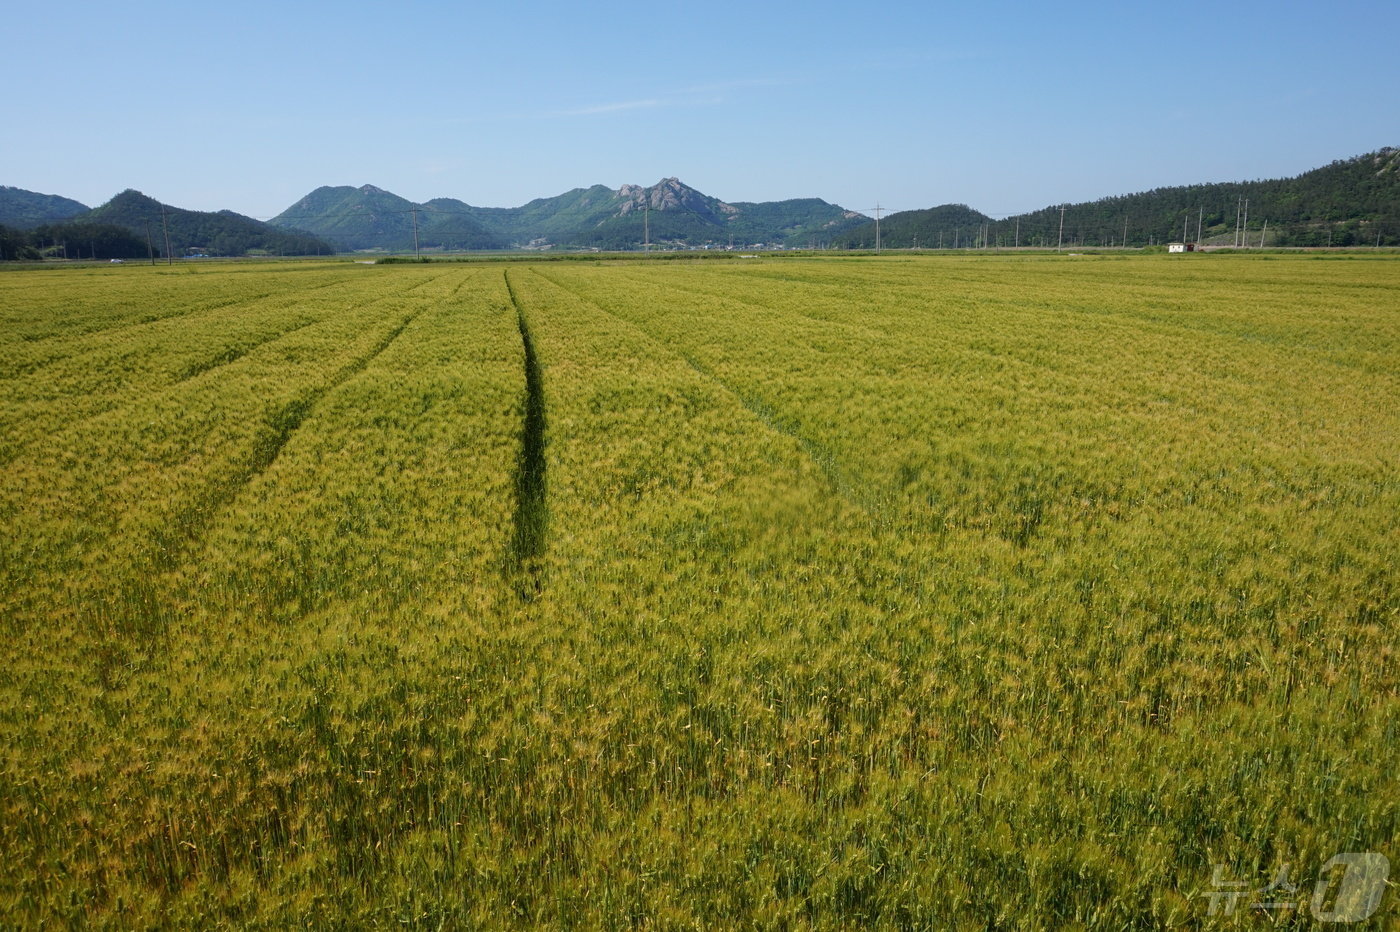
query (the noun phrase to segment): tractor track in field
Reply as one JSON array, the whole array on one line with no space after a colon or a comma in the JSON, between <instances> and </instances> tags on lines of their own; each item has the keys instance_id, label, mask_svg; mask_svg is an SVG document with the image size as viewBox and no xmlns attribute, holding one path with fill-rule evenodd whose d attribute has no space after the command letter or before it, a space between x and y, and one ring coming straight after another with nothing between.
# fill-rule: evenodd
<instances>
[{"instance_id":1,"label":"tractor track in field","mask_svg":"<svg viewBox=\"0 0 1400 932\"><path fill-rule=\"evenodd\" d=\"M266 299L277 296L283 292L273 290L247 295L233 296L170 312L149 314L136 321L114 322L110 324L21 337L20 343L47 348L51 343L67 341L75 343L94 337L108 338L131 331L220 311L229 313L244 305L254 305ZM96 352L102 351L102 347L74 346L71 352L58 351L49 356L13 363L3 378L7 379L30 375L44 368ZM297 294L304 295L345 284L345 280L338 279L311 286Z\"/></svg>"},{"instance_id":2,"label":"tractor track in field","mask_svg":"<svg viewBox=\"0 0 1400 932\"><path fill-rule=\"evenodd\" d=\"M126 607L121 616L108 618L108 623L118 630L148 639L158 636L171 618L161 591L160 576L173 571L205 535L220 513L230 506L247 487L269 470L321 400L369 368L382 354L390 348L414 321L437 305L429 305L404 314L371 347L339 368L329 379L289 401L268 409L255 431L251 450L233 469L209 484L205 491L177 513L167 525L168 530L155 535L147 552L152 573L130 586L112 603ZM145 611L133 610L132 606L145 606Z\"/></svg>"},{"instance_id":3,"label":"tractor track in field","mask_svg":"<svg viewBox=\"0 0 1400 932\"><path fill-rule=\"evenodd\" d=\"M127 606L127 617L108 619L117 630L150 638L158 635L169 615L161 610L165 600L160 597L158 575L172 571L205 534L218 515L233 502L253 482L270 468L320 400L365 370L398 339L404 331L424 310L420 309L405 315L366 352L348 362L320 385L266 412L254 435L252 448L242 461L171 518L163 531L155 535L148 550L148 558L152 572L131 591L114 600L114 604ZM145 605L145 612L132 612L130 606Z\"/></svg>"},{"instance_id":4,"label":"tractor track in field","mask_svg":"<svg viewBox=\"0 0 1400 932\"><path fill-rule=\"evenodd\" d=\"M245 344L235 344L226 348L213 356L187 366L167 387L174 387L205 374L236 362L245 356L266 345L275 343L288 336L306 328L322 322L318 319L307 319L274 334Z\"/></svg>"},{"instance_id":5,"label":"tractor track in field","mask_svg":"<svg viewBox=\"0 0 1400 932\"><path fill-rule=\"evenodd\" d=\"M546 444L546 412L542 370L527 316L511 282L508 270L502 272L514 311L523 346L525 385L519 453L514 477L515 497L512 538L507 558L507 573L514 578L520 598L526 602L537 596L544 586L542 560L547 544L548 518Z\"/></svg>"},{"instance_id":6,"label":"tractor track in field","mask_svg":"<svg viewBox=\"0 0 1400 932\"><path fill-rule=\"evenodd\" d=\"M235 482L229 483L230 491L221 497L220 506L235 498L238 491L271 467L284 447L315 405L322 398L368 368L370 364L393 344L408 326L424 312L422 308L406 315L395 325L367 352L352 360L335 373L329 380L268 414L265 420L265 434L255 446L253 455Z\"/></svg>"},{"instance_id":7,"label":"tractor track in field","mask_svg":"<svg viewBox=\"0 0 1400 932\"><path fill-rule=\"evenodd\" d=\"M407 327L426 310L421 307L402 316L369 350L346 363L327 380L296 397L266 412L255 434L252 450L246 459L222 481L213 483L207 493L185 512L183 540L173 547L160 549L170 553L158 562L169 568L190 543L198 539L216 514L234 500L242 490L270 468L317 403L324 397L364 371L397 340ZM409 293L443 276L434 278L408 289ZM376 303L371 301L358 306Z\"/></svg>"},{"instance_id":8,"label":"tractor track in field","mask_svg":"<svg viewBox=\"0 0 1400 932\"><path fill-rule=\"evenodd\" d=\"M329 318L325 317L299 323L268 338L249 345L241 352L234 354L226 351L222 356L190 367L178 374L169 382L158 387L147 389L147 397L184 391L186 383L207 373L235 363L264 347L271 346L299 331L326 323ZM110 395L85 414L62 425L62 431L66 433L86 430L92 424L136 403L141 396L123 397L119 395ZM39 440L29 439L15 444L10 448L0 448L0 467L24 457L39 444ZM356 310L373 305L382 299L372 299L347 306L342 312Z\"/></svg>"},{"instance_id":9,"label":"tractor track in field","mask_svg":"<svg viewBox=\"0 0 1400 932\"><path fill-rule=\"evenodd\" d=\"M796 442L805 456L815 464L831 488L845 500L872 518L884 518L888 510L887 503L871 493L867 485L858 481L843 468L836 453L826 445L804 434L798 427L771 405L728 381L686 351L657 336L639 324L616 313L592 298L555 280L537 269L531 269L534 274L660 346L684 362L695 372L733 398L765 427Z\"/></svg>"}]
</instances>

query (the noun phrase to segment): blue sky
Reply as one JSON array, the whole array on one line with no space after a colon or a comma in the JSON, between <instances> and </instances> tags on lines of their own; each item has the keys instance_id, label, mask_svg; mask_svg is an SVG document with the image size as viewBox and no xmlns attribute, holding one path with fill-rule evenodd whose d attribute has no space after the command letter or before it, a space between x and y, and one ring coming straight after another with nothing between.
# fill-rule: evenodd
<instances>
[{"instance_id":1,"label":"blue sky","mask_svg":"<svg viewBox=\"0 0 1400 932\"><path fill-rule=\"evenodd\" d=\"M452 196L479 206L512 206L590 184L650 183L670 175L727 202L816 196L852 209L914 209L958 201L995 215L1175 184L1286 176L1400 141L1400 82L1396 62L1400 2L914 3L553 3L288 3L51 4L6 17L6 92L0 99L0 183L72 197L95 206L128 186L181 207L272 216L321 184L375 184L416 201Z\"/></svg>"}]
</instances>

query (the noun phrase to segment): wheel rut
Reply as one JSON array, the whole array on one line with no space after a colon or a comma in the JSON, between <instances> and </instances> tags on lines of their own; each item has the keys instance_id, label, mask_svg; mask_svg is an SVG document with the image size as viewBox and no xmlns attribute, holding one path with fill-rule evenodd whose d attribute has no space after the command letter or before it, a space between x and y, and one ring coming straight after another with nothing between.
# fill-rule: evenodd
<instances>
[{"instance_id":1,"label":"wheel rut","mask_svg":"<svg viewBox=\"0 0 1400 932\"><path fill-rule=\"evenodd\" d=\"M515 501L512 538L506 562L506 573L511 577L522 600L528 601L538 596L544 586L543 559L547 545L549 519L546 448L547 419L542 369L527 316L507 271L503 271L504 279L516 317L523 347L525 384L520 444L514 477Z\"/></svg>"}]
</instances>

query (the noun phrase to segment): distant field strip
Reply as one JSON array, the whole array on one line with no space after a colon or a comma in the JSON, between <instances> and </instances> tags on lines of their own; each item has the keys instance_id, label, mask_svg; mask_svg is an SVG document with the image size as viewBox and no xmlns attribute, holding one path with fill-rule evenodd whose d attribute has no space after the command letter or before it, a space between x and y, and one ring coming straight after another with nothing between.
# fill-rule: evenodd
<instances>
[{"instance_id":1,"label":"distant field strip","mask_svg":"<svg viewBox=\"0 0 1400 932\"><path fill-rule=\"evenodd\" d=\"M1400 796L1392 749L1400 729L1400 262L1284 256L887 256L720 261L309 262L0 271L0 865L0 914L15 926L573 928L1248 928L1260 911L1211 918L1207 893L1217 872L1261 890L1288 865L1302 922L1322 865L1337 852L1383 852L1400 864ZM1390 886L1372 924L1395 925L1400 903Z\"/></svg>"}]
</instances>

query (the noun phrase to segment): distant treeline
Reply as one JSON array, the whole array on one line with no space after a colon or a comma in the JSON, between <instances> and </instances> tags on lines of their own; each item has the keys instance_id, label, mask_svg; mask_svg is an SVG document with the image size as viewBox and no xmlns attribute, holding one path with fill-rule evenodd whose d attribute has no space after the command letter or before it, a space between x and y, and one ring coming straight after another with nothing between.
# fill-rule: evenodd
<instances>
[{"instance_id":1,"label":"distant treeline","mask_svg":"<svg viewBox=\"0 0 1400 932\"><path fill-rule=\"evenodd\" d=\"M145 239L118 225L105 223L62 223L42 225L26 231L0 226L0 260L37 260L45 258L93 259L103 260L147 258L151 254Z\"/></svg>"},{"instance_id":2,"label":"distant treeline","mask_svg":"<svg viewBox=\"0 0 1400 932\"><path fill-rule=\"evenodd\" d=\"M49 224L25 230L0 226L0 261L57 259L140 259L164 257L164 238L159 223L155 224L149 242L145 234L116 223L75 221ZM200 224L201 216L190 212L181 217L178 229L171 232L172 255L244 256L249 255L328 255L335 253L335 247L316 237L291 231L264 231L239 229L236 225L224 225L214 221Z\"/></svg>"}]
</instances>

